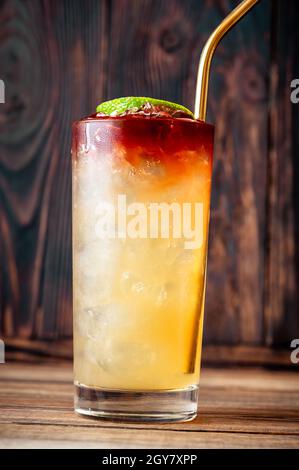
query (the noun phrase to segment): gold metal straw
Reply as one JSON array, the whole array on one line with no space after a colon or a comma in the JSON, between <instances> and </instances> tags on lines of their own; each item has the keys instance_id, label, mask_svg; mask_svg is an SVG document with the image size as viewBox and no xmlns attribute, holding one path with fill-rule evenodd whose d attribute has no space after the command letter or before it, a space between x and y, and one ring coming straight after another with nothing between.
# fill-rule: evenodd
<instances>
[{"instance_id":1,"label":"gold metal straw","mask_svg":"<svg viewBox=\"0 0 299 470\"><path fill-rule=\"evenodd\" d=\"M205 45L201 54L198 70L196 87L195 110L194 112L195 118L205 121L206 117L207 102L208 90L210 67L214 52L221 39L259 0L244 0L223 20L210 36Z\"/></svg>"}]
</instances>

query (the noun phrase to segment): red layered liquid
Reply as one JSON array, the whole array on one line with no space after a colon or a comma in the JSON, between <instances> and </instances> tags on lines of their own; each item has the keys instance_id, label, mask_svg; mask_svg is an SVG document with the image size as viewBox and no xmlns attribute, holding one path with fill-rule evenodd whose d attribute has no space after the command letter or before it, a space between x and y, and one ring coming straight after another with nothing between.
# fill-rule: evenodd
<instances>
[{"instance_id":1,"label":"red layered liquid","mask_svg":"<svg viewBox=\"0 0 299 470\"><path fill-rule=\"evenodd\" d=\"M73 156L76 158L79 143L85 142L87 146L93 145L97 149L110 151L112 146L126 152L120 152L130 164L138 167L144 160L156 162L166 166L176 172L188 171L193 158L195 164L200 155L211 167L213 148L213 126L202 122L186 118L174 118L152 117L137 115L129 115L122 117L105 117L95 114L75 123L73 127ZM99 153L99 158L104 154Z\"/></svg>"}]
</instances>

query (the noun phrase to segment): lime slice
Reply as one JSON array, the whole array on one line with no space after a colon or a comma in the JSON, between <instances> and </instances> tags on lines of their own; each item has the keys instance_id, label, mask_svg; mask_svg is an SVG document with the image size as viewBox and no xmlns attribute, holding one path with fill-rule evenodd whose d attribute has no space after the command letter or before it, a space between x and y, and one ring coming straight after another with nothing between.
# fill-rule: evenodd
<instances>
[{"instance_id":1,"label":"lime slice","mask_svg":"<svg viewBox=\"0 0 299 470\"><path fill-rule=\"evenodd\" d=\"M179 111L185 114L194 119L194 115L190 110L185 107L178 104L163 100L146 97L123 97L101 103L96 109L97 113L100 113L112 116L120 115L128 111L133 110L137 112L142 109L145 105L150 105L154 107L160 108L163 110L169 110L173 112Z\"/></svg>"}]
</instances>

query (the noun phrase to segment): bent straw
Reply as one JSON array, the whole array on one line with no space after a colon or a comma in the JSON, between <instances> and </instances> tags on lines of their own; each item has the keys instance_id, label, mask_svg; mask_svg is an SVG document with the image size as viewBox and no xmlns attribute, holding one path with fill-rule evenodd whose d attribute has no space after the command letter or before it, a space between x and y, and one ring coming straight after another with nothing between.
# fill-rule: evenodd
<instances>
[{"instance_id":1,"label":"bent straw","mask_svg":"<svg viewBox=\"0 0 299 470\"><path fill-rule=\"evenodd\" d=\"M201 54L198 69L196 88L195 108L194 112L195 118L204 121L206 120L207 99L208 91L210 67L214 52L219 43L226 33L250 10L259 0L245 0L237 6L219 25L210 36L205 45Z\"/></svg>"}]
</instances>

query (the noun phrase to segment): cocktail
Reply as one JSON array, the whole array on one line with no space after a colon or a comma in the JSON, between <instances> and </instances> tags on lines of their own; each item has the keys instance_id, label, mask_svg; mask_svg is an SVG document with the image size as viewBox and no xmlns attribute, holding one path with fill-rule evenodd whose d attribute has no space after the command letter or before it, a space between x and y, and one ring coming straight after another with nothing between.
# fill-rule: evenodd
<instances>
[{"instance_id":1,"label":"cocktail","mask_svg":"<svg viewBox=\"0 0 299 470\"><path fill-rule=\"evenodd\" d=\"M73 167L73 280L75 408L78 413L99 417L139 420L189 420L196 417L201 354L213 146L213 126L205 122L207 83L211 56L220 38L257 0L245 0L220 26L211 37L204 50L200 64L196 100L196 114L177 104L145 97L128 97L105 102L98 106L97 113L75 123L73 127L72 161Z\"/></svg>"},{"instance_id":2,"label":"cocktail","mask_svg":"<svg viewBox=\"0 0 299 470\"><path fill-rule=\"evenodd\" d=\"M135 106L114 118L100 112L74 124L73 145L73 258L75 375L78 411L89 414L140 415L142 411L149 417L187 419L193 417L196 409L202 334L205 275L212 163L213 126L195 120L187 110L174 108L170 105L144 98L137 110L136 99L132 98ZM128 402L131 395L131 407L128 411Z\"/></svg>"}]
</instances>

